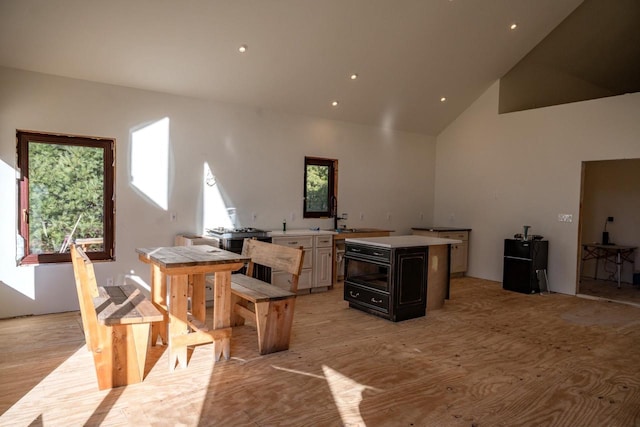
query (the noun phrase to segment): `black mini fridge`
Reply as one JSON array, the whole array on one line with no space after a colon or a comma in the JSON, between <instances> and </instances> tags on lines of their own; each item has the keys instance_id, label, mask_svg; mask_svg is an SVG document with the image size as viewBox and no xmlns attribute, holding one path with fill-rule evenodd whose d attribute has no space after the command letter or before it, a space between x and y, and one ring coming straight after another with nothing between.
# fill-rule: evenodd
<instances>
[{"instance_id":1,"label":"black mini fridge","mask_svg":"<svg viewBox=\"0 0 640 427\"><path fill-rule=\"evenodd\" d=\"M504 289L527 294L540 292L540 282L541 272L544 272L544 276L546 281L546 274L548 255L548 241L544 240L533 240L505 239L504 246L503 290Z\"/></svg>"}]
</instances>

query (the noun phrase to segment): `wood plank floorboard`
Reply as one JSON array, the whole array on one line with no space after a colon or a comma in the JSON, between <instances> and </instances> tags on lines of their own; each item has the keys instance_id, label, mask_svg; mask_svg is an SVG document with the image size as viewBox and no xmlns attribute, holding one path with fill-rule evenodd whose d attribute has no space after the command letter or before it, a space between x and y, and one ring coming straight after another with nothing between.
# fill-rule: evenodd
<instances>
[{"instance_id":1,"label":"wood plank floorboard","mask_svg":"<svg viewBox=\"0 0 640 427\"><path fill-rule=\"evenodd\" d=\"M290 350L260 357L255 330L251 324L233 329L231 360L214 363L212 345L197 346L190 351L188 368L169 372L166 346L150 348L144 383L99 392L90 353L86 350L78 312L0 320L0 426L176 426L640 426L640 307L561 295L525 295L502 290L500 283L471 278L453 278L451 296L443 309L429 312L426 317L394 323L348 308L339 287L324 293L298 296Z\"/></svg>"}]
</instances>

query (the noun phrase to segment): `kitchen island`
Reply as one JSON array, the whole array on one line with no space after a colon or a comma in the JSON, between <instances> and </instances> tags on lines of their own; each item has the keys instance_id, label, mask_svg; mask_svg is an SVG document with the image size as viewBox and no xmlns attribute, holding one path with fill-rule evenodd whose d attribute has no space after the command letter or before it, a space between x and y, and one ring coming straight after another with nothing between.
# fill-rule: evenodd
<instances>
[{"instance_id":1,"label":"kitchen island","mask_svg":"<svg viewBox=\"0 0 640 427\"><path fill-rule=\"evenodd\" d=\"M460 240L411 235L361 238L346 238L345 243L345 270L344 299L349 302L349 306L392 321L399 321L424 316L427 311L441 308L449 295L449 259L452 244L460 243Z\"/></svg>"}]
</instances>

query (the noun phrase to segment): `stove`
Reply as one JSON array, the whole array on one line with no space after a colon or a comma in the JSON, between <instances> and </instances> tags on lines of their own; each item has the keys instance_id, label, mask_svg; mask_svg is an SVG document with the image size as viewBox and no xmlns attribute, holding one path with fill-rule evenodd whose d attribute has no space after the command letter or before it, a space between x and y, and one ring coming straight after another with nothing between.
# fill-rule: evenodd
<instances>
[{"instance_id":1,"label":"stove","mask_svg":"<svg viewBox=\"0 0 640 427\"><path fill-rule=\"evenodd\" d=\"M232 228L217 227L219 228L206 229L207 236L213 240L217 240L219 248L236 253L242 253L242 249L245 238L254 238L258 240L271 243L271 238L266 231L250 227L230 229ZM271 268L256 264L254 270L254 277L271 284ZM243 273L247 270L243 268L236 273Z\"/></svg>"},{"instance_id":2,"label":"stove","mask_svg":"<svg viewBox=\"0 0 640 427\"><path fill-rule=\"evenodd\" d=\"M266 231L250 227L242 228L232 228L217 227L219 228L207 229L206 231L208 235L221 239L233 239L256 238L264 238L268 237L268 232Z\"/></svg>"}]
</instances>

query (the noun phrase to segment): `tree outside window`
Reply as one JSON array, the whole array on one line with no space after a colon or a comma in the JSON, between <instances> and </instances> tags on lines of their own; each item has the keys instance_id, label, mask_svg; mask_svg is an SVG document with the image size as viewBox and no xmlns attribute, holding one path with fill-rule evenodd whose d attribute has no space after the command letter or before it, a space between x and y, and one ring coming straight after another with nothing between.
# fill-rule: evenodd
<instances>
[{"instance_id":1,"label":"tree outside window","mask_svg":"<svg viewBox=\"0 0 640 427\"><path fill-rule=\"evenodd\" d=\"M313 218L330 217L335 215L334 209L337 202L336 184L337 160L319 158L305 157L304 207L303 214L303 218Z\"/></svg>"},{"instance_id":2,"label":"tree outside window","mask_svg":"<svg viewBox=\"0 0 640 427\"><path fill-rule=\"evenodd\" d=\"M70 261L69 245L74 242L83 246L91 259L112 259L114 246L114 200L113 196L114 180L114 139L66 136L18 131L18 162L20 170L20 234L24 242L24 256L20 262L25 264Z\"/></svg>"}]
</instances>

